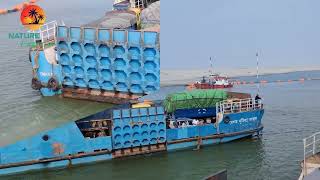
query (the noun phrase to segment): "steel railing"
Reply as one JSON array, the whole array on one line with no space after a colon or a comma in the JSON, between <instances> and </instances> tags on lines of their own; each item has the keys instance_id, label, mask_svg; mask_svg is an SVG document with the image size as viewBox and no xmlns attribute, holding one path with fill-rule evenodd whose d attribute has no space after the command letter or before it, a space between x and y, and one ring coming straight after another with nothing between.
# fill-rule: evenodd
<instances>
[{"instance_id":1,"label":"steel railing","mask_svg":"<svg viewBox=\"0 0 320 180\"><path fill-rule=\"evenodd\" d=\"M57 21L52 21L43 25L39 30L34 31L30 31L28 32L35 33L39 33L39 38L34 37L34 42L41 41L43 50L45 46L45 45L50 43L55 42L56 37L56 33Z\"/></svg>"},{"instance_id":2,"label":"steel railing","mask_svg":"<svg viewBox=\"0 0 320 180\"><path fill-rule=\"evenodd\" d=\"M304 149L304 155L303 166L302 173L303 171L303 176L307 175L307 165L306 160L307 158L320 152L320 132L318 132L308 137L303 139Z\"/></svg>"},{"instance_id":3,"label":"steel railing","mask_svg":"<svg viewBox=\"0 0 320 180\"><path fill-rule=\"evenodd\" d=\"M260 100L256 100L251 98L248 98L244 99L230 99L219 102L216 105L216 113L229 114L229 113L244 112L252 111L258 109L262 109L263 107L262 101Z\"/></svg>"}]
</instances>

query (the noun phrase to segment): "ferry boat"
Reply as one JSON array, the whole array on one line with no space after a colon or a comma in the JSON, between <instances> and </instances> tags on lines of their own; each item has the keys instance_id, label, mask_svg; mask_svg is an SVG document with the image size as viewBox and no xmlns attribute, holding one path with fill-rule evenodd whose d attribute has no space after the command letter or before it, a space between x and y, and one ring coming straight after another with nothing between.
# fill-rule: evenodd
<instances>
[{"instance_id":1,"label":"ferry boat","mask_svg":"<svg viewBox=\"0 0 320 180\"><path fill-rule=\"evenodd\" d=\"M304 150L303 151L303 160L300 164L301 169L301 173L298 179L299 180L315 180L320 179L320 148L319 144L320 138L320 132L318 132L308 137L303 139Z\"/></svg>"},{"instance_id":2,"label":"ferry boat","mask_svg":"<svg viewBox=\"0 0 320 180\"><path fill-rule=\"evenodd\" d=\"M209 73L210 73L208 77L204 76L203 76L201 80L189 85L188 86L189 89L195 89L193 88L200 89L215 89L232 88L233 86L233 85L230 81L229 83L229 78L225 76L221 76L218 74L214 73L213 68L213 62L210 56L210 68Z\"/></svg>"},{"instance_id":3,"label":"ferry boat","mask_svg":"<svg viewBox=\"0 0 320 180\"><path fill-rule=\"evenodd\" d=\"M211 74L207 79L204 75L202 78L202 80L195 83L192 85L197 89L215 89L228 88L232 88L233 86L234 85L230 82L229 81L227 77L221 76L217 74Z\"/></svg>"},{"instance_id":4,"label":"ferry boat","mask_svg":"<svg viewBox=\"0 0 320 180\"><path fill-rule=\"evenodd\" d=\"M133 101L146 94L152 93L160 88L160 41L159 37L160 19L160 1L154 0L129 0L131 1L116 0L112 10L106 13L105 16L97 20L78 27L69 27L62 23L58 24L55 20L42 26L40 30L32 33L39 33L41 38L35 38L36 46L30 49L29 58L32 65L32 77L31 87L36 90L39 90L43 96L48 96L61 95L64 97L107 102L117 104Z\"/></svg>"},{"instance_id":5,"label":"ferry boat","mask_svg":"<svg viewBox=\"0 0 320 180\"><path fill-rule=\"evenodd\" d=\"M141 155L149 153L164 152L174 151L189 148L195 148L199 149L203 146L224 143L246 137L259 136L263 128L261 121L264 113L264 108L261 101L257 101L251 98L246 98L242 93L226 92L222 90L193 90L193 91L169 94L164 100L156 101L143 101L138 104L123 104L72 122L64 124L59 127L46 131L4 147L0 147L0 174L4 175L33 170L67 167L74 165L114 159L128 156Z\"/></svg>"}]
</instances>

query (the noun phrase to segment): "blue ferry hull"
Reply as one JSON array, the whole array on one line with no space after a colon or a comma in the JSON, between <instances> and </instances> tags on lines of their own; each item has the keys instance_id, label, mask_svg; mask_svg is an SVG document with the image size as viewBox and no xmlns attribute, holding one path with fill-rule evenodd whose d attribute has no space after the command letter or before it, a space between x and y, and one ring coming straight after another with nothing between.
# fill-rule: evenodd
<instances>
[{"instance_id":1,"label":"blue ferry hull","mask_svg":"<svg viewBox=\"0 0 320 180\"><path fill-rule=\"evenodd\" d=\"M60 89L58 90L54 90L47 87L47 83L51 77L56 78L60 85L62 80L61 73L61 67L57 64L50 64L50 63L46 57L45 53L42 49L38 51L30 51L30 60L33 68L34 67L38 67L38 68L34 73L43 86L40 90L41 94L44 96L51 96L58 95L62 93Z\"/></svg>"},{"instance_id":2,"label":"blue ferry hull","mask_svg":"<svg viewBox=\"0 0 320 180\"><path fill-rule=\"evenodd\" d=\"M81 129L86 128L84 123L90 120L108 116L110 110L98 113L78 121L69 123L57 128L50 130L8 146L0 148L0 175L19 173L27 171L44 169L68 167L69 166L108 160L121 157L150 153L172 151L228 142L260 133L263 128L261 121L264 111L260 109L248 112L235 113L226 115L230 121L226 122L222 121L216 125L210 124L180 128L168 129L162 124L165 122L165 113L162 107L157 108L121 109L111 110L112 127L112 134L107 136L92 138L86 138ZM135 131L134 126L140 124L140 129ZM143 130L144 124L148 124L148 130ZM144 137L143 134L148 131L148 137ZM135 124L135 118L140 120ZM139 131L141 136L135 136ZM130 126L130 130L124 130ZM156 140L157 141L153 141L153 135ZM153 134L156 130L159 133ZM122 127L121 131L117 128ZM125 139L129 137L133 139ZM118 137L121 137L120 141Z\"/></svg>"},{"instance_id":3,"label":"blue ferry hull","mask_svg":"<svg viewBox=\"0 0 320 180\"><path fill-rule=\"evenodd\" d=\"M215 144L225 143L243 138L252 136L260 134L263 128L263 126L261 126L258 128L250 131L246 131L235 134L225 134L218 136L206 137L204 138L209 138L204 140L202 138L200 146L214 145ZM180 150L184 149L197 148L199 143L198 139L194 139L187 142L170 143L170 145L168 142L167 149L169 151L173 151Z\"/></svg>"}]
</instances>

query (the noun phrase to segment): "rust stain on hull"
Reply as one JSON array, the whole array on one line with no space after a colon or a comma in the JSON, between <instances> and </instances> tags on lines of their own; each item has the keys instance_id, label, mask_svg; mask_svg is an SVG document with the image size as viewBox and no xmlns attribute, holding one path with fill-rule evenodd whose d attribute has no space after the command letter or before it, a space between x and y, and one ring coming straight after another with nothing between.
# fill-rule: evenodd
<instances>
[{"instance_id":1,"label":"rust stain on hull","mask_svg":"<svg viewBox=\"0 0 320 180\"><path fill-rule=\"evenodd\" d=\"M162 144L158 144L146 146L135 147L131 147L131 148L115 150L112 154L113 156L113 158L119 158L128 156L132 156L136 155L152 153L164 151L166 151L166 144L164 143Z\"/></svg>"},{"instance_id":2,"label":"rust stain on hull","mask_svg":"<svg viewBox=\"0 0 320 180\"><path fill-rule=\"evenodd\" d=\"M63 90L62 96L68 98L79 99L84 100L88 100L100 102L106 102L114 104L121 104L129 102L136 103L138 102L138 98L139 98L144 95L143 94L139 95L123 93L119 92L109 92L101 90L94 90L79 88L78 89L72 88L63 88L62 92Z\"/></svg>"}]
</instances>

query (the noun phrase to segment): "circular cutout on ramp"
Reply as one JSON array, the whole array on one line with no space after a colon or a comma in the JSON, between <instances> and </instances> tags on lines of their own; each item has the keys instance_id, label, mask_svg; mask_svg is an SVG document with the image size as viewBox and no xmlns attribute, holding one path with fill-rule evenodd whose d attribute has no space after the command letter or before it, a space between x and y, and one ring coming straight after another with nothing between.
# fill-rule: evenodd
<instances>
[{"instance_id":1,"label":"circular cutout on ramp","mask_svg":"<svg viewBox=\"0 0 320 180\"><path fill-rule=\"evenodd\" d=\"M151 73L147 73L145 76L146 81L151 82L156 82L157 81L157 77L153 74Z\"/></svg>"},{"instance_id":2,"label":"circular cutout on ramp","mask_svg":"<svg viewBox=\"0 0 320 180\"><path fill-rule=\"evenodd\" d=\"M114 61L114 65L115 69L124 69L126 67L126 63L124 59L120 58L116 58Z\"/></svg>"},{"instance_id":3,"label":"circular cutout on ramp","mask_svg":"<svg viewBox=\"0 0 320 180\"><path fill-rule=\"evenodd\" d=\"M102 71L101 69L101 74L103 77L103 79L107 80L111 80L112 76L112 72L111 71L107 69L103 69Z\"/></svg>"},{"instance_id":4,"label":"circular cutout on ramp","mask_svg":"<svg viewBox=\"0 0 320 180\"><path fill-rule=\"evenodd\" d=\"M157 70L157 66L155 62L151 61L146 61L144 65L145 70L150 71L156 71Z\"/></svg>"},{"instance_id":5,"label":"circular cutout on ramp","mask_svg":"<svg viewBox=\"0 0 320 180\"><path fill-rule=\"evenodd\" d=\"M123 55L125 53L125 49L121 46L115 46L114 48L114 52L117 58L118 55Z\"/></svg>"},{"instance_id":6,"label":"circular cutout on ramp","mask_svg":"<svg viewBox=\"0 0 320 180\"><path fill-rule=\"evenodd\" d=\"M69 63L70 60L69 55L65 53L62 53L60 56L60 64L65 65L69 65L70 61Z\"/></svg>"},{"instance_id":7,"label":"circular cutout on ramp","mask_svg":"<svg viewBox=\"0 0 320 180\"><path fill-rule=\"evenodd\" d=\"M128 51L132 58L138 58L138 57L140 54L140 49L136 47L131 47L131 49L130 47Z\"/></svg>"},{"instance_id":8,"label":"circular cutout on ramp","mask_svg":"<svg viewBox=\"0 0 320 180\"><path fill-rule=\"evenodd\" d=\"M102 89L107 90L113 90L113 84L109 81L104 81L102 84Z\"/></svg>"},{"instance_id":9,"label":"circular cutout on ramp","mask_svg":"<svg viewBox=\"0 0 320 180\"><path fill-rule=\"evenodd\" d=\"M141 64L139 60L138 60L132 59L134 60L130 60L129 65L130 63L130 67L131 67L133 71L138 71L141 66Z\"/></svg>"},{"instance_id":10,"label":"circular cutout on ramp","mask_svg":"<svg viewBox=\"0 0 320 180\"><path fill-rule=\"evenodd\" d=\"M78 66L77 65L74 69L76 74L82 76L84 76L84 71L82 67Z\"/></svg>"},{"instance_id":11,"label":"circular cutout on ramp","mask_svg":"<svg viewBox=\"0 0 320 180\"><path fill-rule=\"evenodd\" d=\"M103 45L103 44L99 46L98 50L100 54L101 57L108 57L110 53L110 49L107 45Z\"/></svg>"},{"instance_id":12,"label":"circular cutout on ramp","mask_svg":"<svg viewBox=\"0 0 320 180\"><path fill-rule=\"evenodd\" d=\"M140 85L136 84L132 84L134 85L131 85L130 90L131 92L136 93L142 93L143 91Z\"/></svg>"},{"instance_id":13,"label":"circular cutout on ramp","mask_svg":"<svg viewBox=\"0 0 320 180\"><path fill-rule=\"evenodd\" d=\"M62 68L62 72L66 74L70 74L71 73L71 69L70 66L66 65L63 65Z\"/></svg>"},{"instance_id":14,"label":"circular cutout on ramp","mask_svg":"<svg viewBox=\"0 0 320 180\"><path fill-rule=\"evenodd\" d=\"M101 67L102 66L107 68L111 68L110 67L111 62L109 58L105 57L102 57L100 60Z\"/></svg>"},{"instance_id":15,"label":"circular cutout on ramp","mask_svg":"<svg viewBox=\"0 0 320 180\"><path fill-rule=\"evenodd\" d=\"M94 68L89 68L87 71L88 76L90 76L90 78L96 78L98 74L97 70Z\"/></svg>"},{"instance_id":16,"label":"circular cutout on ramp","mask_svg":"<svg viewBox=\"0 0 320 180\"><path fill-rule=\"evenodd\" d=\"M118 81L125 82L127 78L127 74L123 71L117 70L115 72L115 76L117 77L115 77Z\"/></svg>"},{"instance_id":17,"label":"circular cutout on ramp","mask_svg":"<svg viewBox=\"0 0 320 180\"><path fill-rule=\"evenodd\" d=\"M88 54L95 55L96 52L95 47L94 45L90 43L86 43L84 46L85 49Z\"/></svg>"},{"instance_id":18,"label":"circular cutout on ramp","mask_svg":"<svg viewBox=\"0 0 320 180\"><path fill-rule=\"evenodd\" d=\"M71 45L71 47L74 52L81 53L81 45L77 42L72 42Z\"/></svg>"},{"instance_id":19,"label":"circular cutout on ramp","mask_svg":"<svg viewBox=\"0 0 320 180\"><path fill-rule=\"evenodd\" d=\"M87 56L86 58L86 62L92 67L97 65L97 61L95 57L91 56Z\"/></svg>"},{"instance_id":20,"label":"circular cutout on ramp","mask_svg":"<svg viewBox=\"0 0 320 180\"><path fill-rule=\"evenodd\" d=\"M142 79L142 75L140 73L136 72L132 72L131 74L130 72L130 80L133 82L140 83Z\"/></svg>"},{"instance_id":21,"label":"circular cutout on ramp","mask_svg":"<svg viewBox=\"0 0 320 180\"><path fill-rule=\"evenodd\" d=\"M79 55L73 55L72 57L72 61L76 64L74 65L82 65L82 57Z\"/></svg>"},{"instance_id":22,"label":"circular cutout on ramp","mask_svg":"<svg viewBox=\"0 0 320 180\"><path fill-rule=\"evenodd\" d=\"M64 41L60 41L58 44L58 49L59 47L60 51L67 51L68 50L68 46L66 42Z\"/></svg>"}]
</instances>

